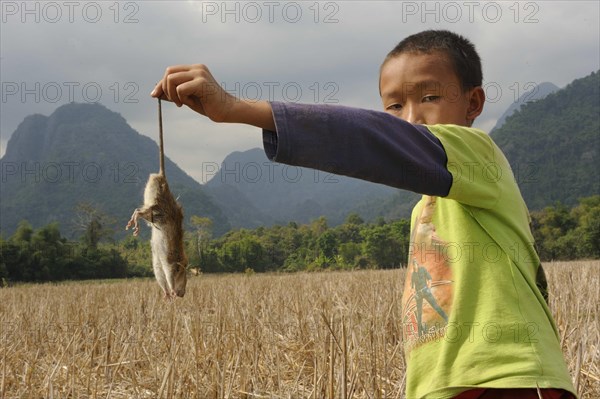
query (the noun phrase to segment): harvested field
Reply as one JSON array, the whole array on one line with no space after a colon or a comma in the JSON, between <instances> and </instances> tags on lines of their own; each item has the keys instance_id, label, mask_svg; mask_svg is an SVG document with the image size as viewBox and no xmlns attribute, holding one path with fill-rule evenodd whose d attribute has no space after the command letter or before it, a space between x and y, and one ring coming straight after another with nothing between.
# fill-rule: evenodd
<instances>
[{"instance_id":1,"label":"harvested field","mask_svg":"<svg viewBox=\"0 0 600 399\"><path fill-rule=\"evenodd\" d=\"M267 275L206 275L190 278L186 298L171 303L164 301L155 280L25 285L0 289L0 398L402 398L404 390L404 364L401 340L400 305L404 275L404 270ZM580 398L600 398L600 260L545 264L551 291L551 306L561 333L563 349Z\"/></svg>"}]
</instances>

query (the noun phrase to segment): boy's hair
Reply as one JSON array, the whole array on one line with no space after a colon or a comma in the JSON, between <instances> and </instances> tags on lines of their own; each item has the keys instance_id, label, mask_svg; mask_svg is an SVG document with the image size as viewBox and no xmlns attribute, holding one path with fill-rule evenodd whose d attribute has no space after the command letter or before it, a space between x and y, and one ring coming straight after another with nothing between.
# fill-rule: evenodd
<instances>
[{"instance_id":1,"label":"boy's hair","mask_svg":"<svg viewBox=\"0 0 600 399\"><path fill-rule=\"evenodd\" d=\"M467 90L482 85L482 70L480 58L474 46L469 40L462 36L446 30L428 30L409 36L404 39L389 52L381 65L380 72L387 61L403 53L424 53L428 54L438 51L444 52L450 59L463 90Z\"/></svg>"}]
</instances>

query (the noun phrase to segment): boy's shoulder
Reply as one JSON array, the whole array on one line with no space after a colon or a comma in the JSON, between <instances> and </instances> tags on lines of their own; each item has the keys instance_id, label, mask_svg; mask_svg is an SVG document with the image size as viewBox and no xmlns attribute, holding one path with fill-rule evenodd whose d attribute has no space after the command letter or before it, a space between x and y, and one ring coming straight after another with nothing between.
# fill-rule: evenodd
<instances>
[{"instance_id":1,"label":"boy's shoulder","mask_svg":"<svg viewBox=\"0 0 600 399\"><path fill-rule=\"evenodd\" d=\"M462 141L479 140L489 144L493 142L488 133L481 129L472 127L452 124L435 124L433 125L424 125L432 134L449 138L454 137Z\"/></svg>"},{"instance_id":2,"label":"boy's shoulder","mask_svg":"<svg viewBox=\"0 0 600 399\"><path fill-rule=\"evenodd\" d=\"M440 141L444 148L449 159L454 158L459 159L464 162L473 159L481 159L482 162L497 162L499 157L504 158L503 152L486 132L480 129L471 127L449 124L437 124L435 125L425 125L429 132L435 136Z\"/></svg>"},{"instance_id":3,"label":"boy's shoulder","mask_svg":"<svg viewBox=\"0 0 600 399\"><path fill-rule=\"evenodd\" d=\"M488 209L496 206L501 196L520 198L520 192L516 184L510 164L502 151L489 136L486 132L481 129L463 126L446 124L424 126L440 141L446 155L446 167L452 176L452 184L448 197L456 200L462 203Z\"/></svg>"}]
</instances>

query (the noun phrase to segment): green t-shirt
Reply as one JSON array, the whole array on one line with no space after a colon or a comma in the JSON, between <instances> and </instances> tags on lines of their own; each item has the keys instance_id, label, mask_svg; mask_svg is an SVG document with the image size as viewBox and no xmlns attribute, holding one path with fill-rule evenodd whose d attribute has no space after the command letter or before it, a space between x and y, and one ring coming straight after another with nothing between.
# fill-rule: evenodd
<instances>
[{"instance_id":1,"label":"green t-shirt","mask_svg":"<svg viewBox=\"0 0 600 399\"><path fill-rule=\"evenodd\" d=\"M561 388L575 393L561 350L558 332L549 309L536 284L536 274L539 263L529 226L529 214L507 160L487 134L476 129L450 125L436 125L427 127L442 143L448 158L447 167L454 179L447 198L424 196L412 211L410 255L402 303L404 345L407 362L407 398L451 398L463 391L476 388Z\"/></svg>"}]
</instances>

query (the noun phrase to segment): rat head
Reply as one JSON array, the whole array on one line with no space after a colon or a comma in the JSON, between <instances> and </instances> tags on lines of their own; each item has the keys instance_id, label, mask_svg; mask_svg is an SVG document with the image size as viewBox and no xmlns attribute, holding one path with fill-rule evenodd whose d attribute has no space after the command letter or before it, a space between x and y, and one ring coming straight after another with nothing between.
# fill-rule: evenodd
<instances>
[{"instance_id":1,"label":"rat head","mask_svg":"<svg viewBox=\"0 0 600 399\"><path fill-rule=\"evenodd\" d=\"M183 259L182 262L178 262L174 264L170 271L171 275L167 277L172 283L172 296L182 297L185 295L187 280L187 269L186 271L187 263L187 259Z\"/></svg>"}]
</instances>

